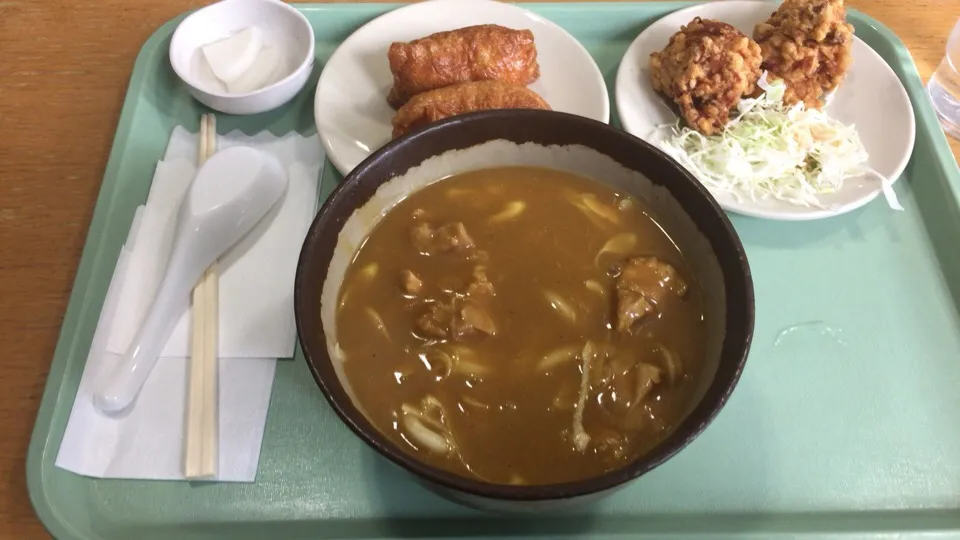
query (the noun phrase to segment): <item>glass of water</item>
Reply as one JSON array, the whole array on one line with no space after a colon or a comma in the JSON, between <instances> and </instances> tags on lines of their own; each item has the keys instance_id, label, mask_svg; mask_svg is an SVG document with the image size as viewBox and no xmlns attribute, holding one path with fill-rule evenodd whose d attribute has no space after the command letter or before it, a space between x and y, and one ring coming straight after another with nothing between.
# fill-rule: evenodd
<instances>
[{"instance_id":1,"label":"glass of water","mask_svg":"<svg viewBox=\"0 0 960 540\"><path fill-rule=\"evenodd\" d=\"M931 78L927 86L928 93L945 131L960 140L960 20L958 20L950 34L947 43L946 53L937 70Z\"/></svg>"}]
</instances>

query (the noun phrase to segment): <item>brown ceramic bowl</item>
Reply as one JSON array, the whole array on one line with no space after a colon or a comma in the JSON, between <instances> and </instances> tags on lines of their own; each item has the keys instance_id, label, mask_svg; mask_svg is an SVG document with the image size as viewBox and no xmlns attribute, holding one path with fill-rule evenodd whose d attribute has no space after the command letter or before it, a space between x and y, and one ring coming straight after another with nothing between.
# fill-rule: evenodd
<instances>
[{"instance_id":1,"label":"brown ceramic bowl","mask_svg":"<svg viewBox=\"0 0 960 540\"><path fill-rule=\"evenodd\" d=\"M527 110L502 110L473 113L438 122L387 144L354 169L325 202L314 221L303 246L296 277L295 292L296 320L301 347L318 385L338 415L353 432L385 458L404 468L437 492L461 503L492 510L529 510L588 500L614 490L665 462L697 437L721 410L736 385L747 357L754 325L754 292L747 260L738 236L718 204L699 182L665 154L645 142L606 124L559 112ZM539 165L576 173L610 185L645 201L661 225L685 254L703 289L708 329L706 371L697 399L676 429L652 451L618 469L582 481L544 486L497 485L466 478L436 468L403 451L376 429L355 404L338 363L334 309L344 273L358 246L387 209L414 190L457 172L506 165Z\"/></svg>"}]
</instances>

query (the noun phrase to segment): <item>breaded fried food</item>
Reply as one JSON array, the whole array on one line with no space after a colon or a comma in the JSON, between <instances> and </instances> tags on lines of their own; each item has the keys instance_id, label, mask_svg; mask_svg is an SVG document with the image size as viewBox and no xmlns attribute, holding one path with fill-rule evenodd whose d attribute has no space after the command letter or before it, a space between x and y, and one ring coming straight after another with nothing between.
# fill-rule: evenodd
<instances>
[{"instance_id":1,"label":"breaded fried food","mask_svg":"<svg viewBox=\"0 0 960 540\"><path fill-rule=\"evenodd\" d=\"M480 110L497 109L539 109L550 110L550 107L543 98L529 88L494 80L462 83L418 94L414 96L398 110L392 121L394 139L414 128L452 116Z\"/></svg>"},{"instance_id":2,"label":"breaded fried food","mask_svg":"<svg viewBox=\"0 0 960 540\"><path fill-rule=\"evenodd\" d=\"M516 30L493 24L485 24L438 33L407 43L393 43L388 50L388 58L394 82L387 99L391 106L398 108L415 94L455 84L472 81L495 80L517 85L528 85L539 78L539 67L533 33L528 29Z\"/></svg>"},{"instance_id":3,"label":"breaded fried food","mask_svg":"<svg viewBox=\"0 0 960 540\"><path fill-rule=\"evenodd\" d=\"M688 126L706 135L710 135L721 131L729 120L730 112L744 95L752 92L760 75L761 52L759 46L748 37L727 23L697 17L670 38L668 45L662 51L651 54L649 65L654 89L668 97L679 107L681 115Z\"/></svg>"},{"instance_id":4,"label":"breaded fried food","mask_svg":"<svg viewBox=\"0 0 960 540\"><path fill-rule=\"evenodd\" d=\"M838 87L852 62L853 26L846 23L843 0L784 0L780 7L764 22L755 26L754 37L761 47L763 58L762 68L772 75L783 79L787 87L783 101L788 104L803 102L807 107L821 108L823 95Z\"/></svg>"}]
</instances>

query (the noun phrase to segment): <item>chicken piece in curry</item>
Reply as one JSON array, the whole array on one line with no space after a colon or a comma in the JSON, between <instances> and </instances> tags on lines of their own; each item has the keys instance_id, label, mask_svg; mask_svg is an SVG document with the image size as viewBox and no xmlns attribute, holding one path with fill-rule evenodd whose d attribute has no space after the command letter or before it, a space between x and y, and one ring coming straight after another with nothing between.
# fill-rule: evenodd
<instances>
[{"instance_id":1,"label":"chicken piece in curry","mask_svg":"<svg viewBox=\"0 0 960 540\"><path fill-rule=\"evenodd\" d=\"M337 315L337 340L343 352L345 374L364 411L379 430L417 458L454 473L492 483L541 485L579 480L606 472L647 453L675 428L689 409L701 374L705 329L701 291L682 254L640 201L593 180L543 168L513 167L474 171L444 179L413 193L387 213L358 251L341 286Z\"/></svg>"}]
</instances>

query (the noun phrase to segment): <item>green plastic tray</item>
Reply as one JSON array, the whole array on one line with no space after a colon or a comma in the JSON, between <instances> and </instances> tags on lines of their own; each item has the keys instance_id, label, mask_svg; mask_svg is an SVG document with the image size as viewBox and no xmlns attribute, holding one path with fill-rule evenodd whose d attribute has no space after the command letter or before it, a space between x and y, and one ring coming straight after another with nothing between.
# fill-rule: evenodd
<instances>
[{"instance_id":1,"label":"green plastic tray","mask_svg":"<svg viewBox=\"0 0 960 540\"><path fill-rule=\"evenodd\" d=\"M913 101L918 122L914 156L896 188L906 212L891 212L880 199L857 212L820 222L780 223L733 216L754 270L758 317L753 348L740 384L726 408L704 434L672 460L615 495L595 505L556 515L532 517L493 516L458 507L433 495L363 445L335 418L300 358L278 365L257 482L244 485L87 479L53 466L112 270L137 205L144 202L153 170L175 123L196 130L201 109L178 84L167 62L167 45L178 20L163 25L144 46L136 63L30 445L27 467L30 495L39 517L54 536L61 539L328 538L638 537L649 538L960 538L960 249L960 175L907 50L894 34L867 15L850 12L857 33L895 69ZM534 4L526 6L570 30L594 56L611 89L620 57L639 31L660 16L688 4ZM397 5L300 5L316 30L318 63L314 78L337 45L357 27ZM218 119L221 133L231 129L314 132L310 89L281 111L253 117ZM340 178L328 164L321 192L324 198Z\"/></svg>"}]
</instances>

